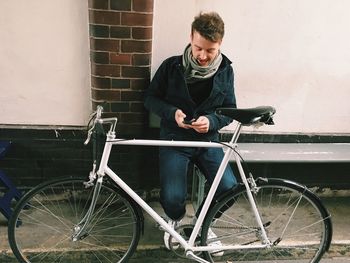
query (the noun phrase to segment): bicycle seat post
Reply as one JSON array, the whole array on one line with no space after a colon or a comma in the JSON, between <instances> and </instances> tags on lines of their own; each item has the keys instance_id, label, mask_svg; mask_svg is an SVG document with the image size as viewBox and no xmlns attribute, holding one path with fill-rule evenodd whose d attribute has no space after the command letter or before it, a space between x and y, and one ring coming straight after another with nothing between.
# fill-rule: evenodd
<instances>
[{"instance_id":1,"label":"bicycle seat post","mask_svg":"<svg viewBox=\"0 0 350 263\"><path fill-rule=\"evenodd\" d=\"M238 122L236 127L234 131L230 141L229 144L232 145L236 144L240 135L242 128L243 125L239 122Z\"/></svg>"}]
</instances>

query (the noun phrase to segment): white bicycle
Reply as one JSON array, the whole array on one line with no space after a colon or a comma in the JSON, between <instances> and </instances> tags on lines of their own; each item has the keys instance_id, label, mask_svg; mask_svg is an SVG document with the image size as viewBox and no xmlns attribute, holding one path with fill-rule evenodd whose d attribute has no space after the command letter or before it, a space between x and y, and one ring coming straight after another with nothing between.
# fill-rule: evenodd
<instances>
[{"instance_id":1,"label":"white bicycle","mask_svg":"<svg viewBox=\"0 0 350 263\"><path fill-rule=\"evenodd\" d=\"M9 222L8 233L10 245L16 258L21 262L127 262L135 250L143 229L143 216L141 208L147 213L166 231L171 235L171 239L177 242L176 253L182 252L183 256L198 262L280 262L279 260L303 262L318 262L330 246L332 235L331 217L317 196L304 186L284 179L253 177L251 173L246 174L247 170L239 152L238 138L242 127L260 123L271 124L275 111L273 107L266 106L247 109L218 109L217 114L228 116L239 122L230 142L169 141L161 140L117 139L115 133L117 118L101 118L103 108L99 106L92 116L87 142L94 130L106 124L110 126L100 161L90 174L89 180L73 177L56 179L39 185L28 192L18 203ZM107 164L113 147L119 145L169 146L176 147L217 147L225 149L225 154L195 224L191 226L188 225L174 229L113 171ZM233 156L241 178L241 183L212 202L216 190L224 170ZM217 236L214 241L208 238L209 227ZM219 239L222 245L207 245Z\"/></svg>"}]
</instances>

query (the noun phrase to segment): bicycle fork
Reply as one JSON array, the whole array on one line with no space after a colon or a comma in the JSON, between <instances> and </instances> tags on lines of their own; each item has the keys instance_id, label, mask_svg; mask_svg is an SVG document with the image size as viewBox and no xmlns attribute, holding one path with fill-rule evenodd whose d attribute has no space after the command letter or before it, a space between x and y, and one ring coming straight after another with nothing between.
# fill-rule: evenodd
<instances>
[{"instance_id":1,"label":"bicycle fork","mask_svg":"<svg viewBox=\"0 0 350 263\"><path fill-rule=\"evenodd\" d=\"M97 179L95 183L94 190L90 206L84 217L82 219L73 229L72 240L74 242L82 239L89 235L87 228L90 222L94 212L99 194L101 189L102 184L104 175L105 175L104 168L107 167L107 163L111 150L112 144L106 142L100 162L98 171L96 173L96 161L94 161L93 168L89 175L89 181L84 183L86 188L93 186L97 176ZM112 123L110 130L107 135L107 140L115 139L115 131L114 133L116 123L116 119L113 118L109 119L105 119L104 121L100 120L100 123Z\"/></svg>"},{"instance_id":2,"label":"bicycle fork","mask_svg":"<svg viewBox=\"0 0 350 263\"><path fill-rule=\"evenodd\" d=\"M92 198L91 203L88 210L85 215L78 224L74 227L72 237L72 241L75 242L84 238L89 235L88 231L86 230L91 220L93 213L95 209L96 203L99 195L103 180L103 176L99 176L95 183L94 190ZM94 164L93 170L90 172L89 181L85 183L86 188L93 186L92 182L96 179L96 175L95 171L96 165Z\"/></svg>"}]
</instances>

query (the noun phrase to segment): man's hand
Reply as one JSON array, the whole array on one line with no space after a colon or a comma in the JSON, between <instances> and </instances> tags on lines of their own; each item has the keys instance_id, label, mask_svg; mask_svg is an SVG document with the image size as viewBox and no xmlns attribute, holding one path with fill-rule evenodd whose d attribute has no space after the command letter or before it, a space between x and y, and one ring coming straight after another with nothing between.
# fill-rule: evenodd
<instances>
[{"instance_id":1,"label":"man's hand","mask_svg":"<svg viewBox=\"0 0 350 263\"><path fill-rule=\"evenodd\" d=\"M184 124L183 122L186 116L187 115L183 113L182 110L178 109L177 111L176 109L175 116L175 121L176 121L178 126L182 128L188 129L191 128L190 125Z\"/></svg>"},{"instance_id":2,"label":"man's hand","mask_svg":"<svg viewBox=\"0 0 350 263\"><path fill-rule=\"evenodd\" d=\"M189 126L199 133L207 133L209 130L209 125L210 123L208 118L204 116L200 116L196 121L192 122L191 126L190 124Z\"/></svg>"},{"instance_id":3,"label":"man's hand","mask_svg":"<svg viewBox=\"0 0 350 263\"><path fill-rule=\"evenodd\" d=\"M204 116L200 116L197 120L195 120L190 124L184 124L184 120L186 116L187 115L183 113L182 110L178 109L175 113L175 121L177 122L178 126L185 129L189 129L191 128L195 130L196 132L201 133L207 133L209 130L209 125L210 123L208 118Z\"/></svg>"}]
</instances>

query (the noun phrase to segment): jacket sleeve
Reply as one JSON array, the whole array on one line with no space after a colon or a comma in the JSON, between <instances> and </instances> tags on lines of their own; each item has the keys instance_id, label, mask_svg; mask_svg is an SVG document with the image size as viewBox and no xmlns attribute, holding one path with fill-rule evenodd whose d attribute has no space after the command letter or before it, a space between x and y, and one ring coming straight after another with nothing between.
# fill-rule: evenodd
<instances>
[{"instance_id":1,"label":"jacket sleeve","mask_svg":"<svg viewBox=\"0 0 350 263\"><path fill-rule=\"evenodd\" d=\"M165 60L158 69L155 74L148 88L145 93L145 97L144 102L145 108L151 112L152 112L159 116L160 118L165 119L170 121L174 121L175 117L175 113L177 109L176 107L166 102L165 97L166 97L168 82L168 77L167 66L168 60Z\"/></svg>"},{"instance_id":2,"label":"jacket sleeve","mask_svg":"<svg viewBox=\"0 0 350 263\"><path fill-rule=\"evenodd\" d=\"M227 87L226 94L222 103L223 104L219 107L237 108L236 101L234 90L234 75L233 70L231 66L230 65L227 73L228 75L227 81L228 79L228 83ZM214 112L207 115L206 116L209 120L210 124L209 129L209 131L217 131L226 126L232 122L232 119L228 117L224 116L218 115Z\"/></svg>"}]
</instances>

